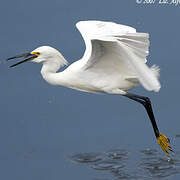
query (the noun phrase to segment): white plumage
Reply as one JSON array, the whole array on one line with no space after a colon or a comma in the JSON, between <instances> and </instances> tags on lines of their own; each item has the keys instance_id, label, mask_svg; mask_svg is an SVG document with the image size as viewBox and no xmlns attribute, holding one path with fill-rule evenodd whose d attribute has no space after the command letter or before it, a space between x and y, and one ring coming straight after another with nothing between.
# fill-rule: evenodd
<instances>
[{"instance_id":1,"label":"white plumage","mask_svg":"<svg viewBox=\"0 0 180 180\"><path fill-rule=\"evenodd\" d=\"M102 92L114 94L126 94L126 91L140 84L149 91L159 91L160 87L160 84L157 78L160 70L155 66L149 68L146 64L146 57L149 52L149 35L146 33L137 33L135 28L110 22L96 21L79 21L76 25L82 35L86 46L86 50L83 57L69 66L68 68L61 72L57 72L59 68L67 63L63 56L54 48L47 46L40 47L31 52L31 54L36 54L36 57L31 61L44 64L43 65L41 72L44 79L48 82L54 85L60 85L83 91L92 92Z\"/></svg>"},{"instance_id":2,"label":"white plumage","mask_svg":"<svg viewBox=\"0 0 180 180\"><path fill-rule=\"evenodd\" d=\"M160 84L157 79L157 72L159 69L154 67L151 69L147 67L146 62L146 57L149 52L149 34L145 33L136 33L136 29L131 27L117 24L112 22L92 21L80 21L76 25L83 37L86 44L86 51L82 59L84 61L86 68L91 68L91 70L103 69L104 73L108 75L113 75L112 79L114 79L118 84L125 84L121 82L124 81L139 82L148 90L160 91ZM132 87L124 87L122 86L116 87L123 90L129 89ZM133 84L136 85L136 83Z\"/></svg>"}]
</instances>

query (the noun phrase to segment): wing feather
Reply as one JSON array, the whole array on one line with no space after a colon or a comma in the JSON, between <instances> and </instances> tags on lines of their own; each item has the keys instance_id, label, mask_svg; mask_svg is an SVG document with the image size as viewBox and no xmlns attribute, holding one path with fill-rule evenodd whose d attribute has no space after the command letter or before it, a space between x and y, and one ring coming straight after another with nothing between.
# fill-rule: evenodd
<instances>
[{"instance_id":1,"label":"wing feather","mask_svg":"<svg viewBox=\"0 0 180 180\"><path fill-rule=\"evenodd\" d=\"M153 91L157 91L156 92L160 90L160 86L161 87L159 82L152 70L144 63L142 63L141 56L139 56L135 53L133 53L132 49L129 47L125 45L121 42L119 42L119 46L123 49L124 56L126 56L126 60L129 61L134 70L137 74L138 79L140 82L144 87L145 88L150 91L155 90Z\"/></svg>"},{"instance_id":2,"label":"wing feather","mask_svg":"<svg viewBox=\"0 0 180 180\"><path fill-rule=\"evenodd\" d=\"M128 26L121 25L114 23L110 22L94 21L79 21L76 25L82 35L86 45L86 50L82 59L84 63L84 69L90 69L94 71L100 71L104 73L108 74L122 75L128 79L135 78L148 90L159 91L160 87L160 83L155 75L154 71L149 68L146 64L146 58L149 53L149 34L145 33L136 33L136 29Z\"/></svg>"}]
</instances>

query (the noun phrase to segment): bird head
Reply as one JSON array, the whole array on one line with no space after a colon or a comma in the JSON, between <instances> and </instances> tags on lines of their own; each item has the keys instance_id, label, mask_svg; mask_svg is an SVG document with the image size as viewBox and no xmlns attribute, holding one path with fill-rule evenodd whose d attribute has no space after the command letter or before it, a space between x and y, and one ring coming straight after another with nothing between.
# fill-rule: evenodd
<instances>
[{"instance_id":1,"label":"bird head","mask_svg":"<svg viewBox=\"0 0 180 180\"><path fill-rule=\"evenodd\" d=\"M59 51L52 47L48 46L41 46L32 51L28 53L25 53L11 57L7 59L8 61L13 59L20 58L25 58L25 59L14 64L9 67L14 67L25 62L29 62L28 61L39 63L58 62L62 65L68 64L67 63L67 62L64 58Z\"/></svg>"}]
</instances>

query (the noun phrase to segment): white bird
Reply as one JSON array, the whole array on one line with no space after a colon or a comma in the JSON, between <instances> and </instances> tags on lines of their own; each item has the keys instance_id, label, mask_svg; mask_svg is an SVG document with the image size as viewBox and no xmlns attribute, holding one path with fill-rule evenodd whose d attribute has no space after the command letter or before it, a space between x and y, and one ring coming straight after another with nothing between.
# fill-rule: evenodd
<instances>
[{"instance_id":1,"label":"white bird","mask_svg":"<svg viewBox=\"0 0 180 180\"><path fill-rule=\"evenodd\" d=\"M21 57L28 58L9 67L13 67L26 61L30 61L43 64L41 71L43 78L49 83L53 85L58 85L82 91L97 93L119 94L127 97L140 103L145 107L151 121L157 140L164 152L168 155L168 150L172 151L167 137L159 132L153 113L149 98L128 93L127 90L129 90L140 84L147 90L158 92L161 86L158 79L159 73L159 68L155 65L150 68L146 65L146 58L149 52L149 34L145 33L139 33L133 28L128 26L117 24L113 22L93 21L79 21L76 25L82 36L85 42L86 50L83 57L79 60L73 63L62 72L57 72L60 68L68 63L59 51L49 46L43 46L36 49L31 52L9 58L8 60Z\"/></svg>"}]
</instances>

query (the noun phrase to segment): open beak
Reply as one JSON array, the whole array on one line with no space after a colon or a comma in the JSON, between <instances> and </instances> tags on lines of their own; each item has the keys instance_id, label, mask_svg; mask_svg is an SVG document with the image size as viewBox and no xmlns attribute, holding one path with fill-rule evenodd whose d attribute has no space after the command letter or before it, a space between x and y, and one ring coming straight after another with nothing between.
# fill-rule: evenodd
<instances>
[{"instance_id":1,"label":"open beak","mask_svg":"<svg viewBox=\"0 0 180 180\"><path fill-rule=\"evenodd\" d=\"M24 57L25 59L14 64L8 67L10 67L11 68L23 63L34 59L34 58L38 57L39 54L35 52L31 52L33 53L26 53L19 55L8 58L7 61L18 58Z\"/></svg>"}]
</instances>

